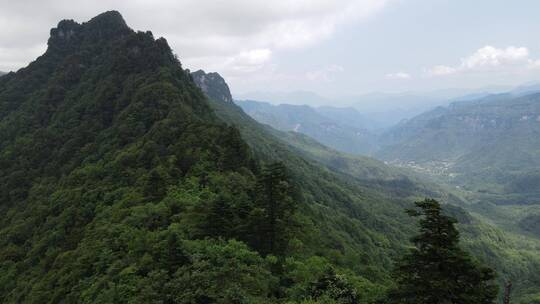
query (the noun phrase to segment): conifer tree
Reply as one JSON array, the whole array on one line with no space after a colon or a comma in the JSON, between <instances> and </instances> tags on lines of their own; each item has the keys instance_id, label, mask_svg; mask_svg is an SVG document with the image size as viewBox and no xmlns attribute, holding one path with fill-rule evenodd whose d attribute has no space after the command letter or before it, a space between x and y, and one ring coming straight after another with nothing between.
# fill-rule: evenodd
<instances>
[{"instance_id":1,"label":"conifer tree","mask_svg":"<svg viewBox=\"0 0 540 304\"><path fill-rule=\"evenodd\" d=\"M407 211L408 215L419 218L420 233L411 239L415 246L399 263L395 271L396 287L389 295L390 303L433 304L487 304L494 303L497 296L497 287L492 283L495 275L493 270L480 265L473 260L470 255L459 247L459 233L455 226L457 221L453 218L443 214L441 206L436 200L428 199L416 203L417 209Z\"/></svg>"},{"instance_id":2,"label":"conifer tree","mask_svg":"<svg viewBox=\"0 0 540 304\"><path fill-rule=\"evenodd\" d=\"M252 214L252 219L256 238L254 247L263 254L283 255L286 249L294 222L293 216L296 209L296 204L292 197L292 189L287 175L285 166L281 163L277 162L269 165L263 168L256 185L256 207Z\"/></svg>"}]
</instances>

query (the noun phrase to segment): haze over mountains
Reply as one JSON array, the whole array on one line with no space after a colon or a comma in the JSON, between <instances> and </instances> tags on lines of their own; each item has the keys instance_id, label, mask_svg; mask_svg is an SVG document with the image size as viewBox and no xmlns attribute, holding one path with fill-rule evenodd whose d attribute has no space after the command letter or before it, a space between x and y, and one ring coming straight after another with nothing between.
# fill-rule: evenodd
<instances>
[{"instance_id":1,"label":"haze over mountains","mask_svg":"<svg viewBox=\"0 0 540 304\"><path fill-rule=\"evenodd\" d=\"M505 92L513 88L509 86L492 86L475 89L449 89L426 92L413 92L391 93L376 92L372 93L344 96L338 96L330 98L321 96L315 93L306 91L284 92L251 92L238 95L234 97L237 100L253 100L275 104L308 105L315 107L322 107L353 108L358 111L365 117L369 117L370 120L366 127L370 129L378 129L387 128L396 124L402 120L411 118L435 107L447 105L453 101L459 99L472 99L482 97L487 95Z\"/></svg>"},{"instance_id":2,"label":"haze over mountains","mask_svg":"<svg viewBox=\"0 0 540 304\"><path fill-rule=\"evenodd\" d=\"M540 150L540 145L537 141L540 117L537 108L540 103L538 99L539 86L533 83L515 88L505 93L476 93L448 99L430 104L421 100L416 103L430 105L431 109L408 119L404 119L392 126L385 129L376 129L372 120L373 116L353 109L334 107L323 107L313 108L308 106L276 105L252 101L236 101L247 113L259 121L270 125L281 130L300 132L338 150L355 154L371 155L400 166L406 166L419 172L443 179L451 184L487 194L500 195L504 193L509 200L539 201L540 197L532 185L538 182L536 175L538 168L536 151ZM449 106L437 106L439 102Z\"/></svg>"},{"instance_id":3,"label":"haze over mountains","mask_svg":"<svg viewBox=\"0 0 540 304\"><path fill-rule=\"evenodd\" d=\"M390 144L377 153L380 158L396 162L411 163L444 176L451 182L470 190L480 191L484 193L513 195L519 193L527 197L514 198L522 203L540 203L540 194L534 185L540 182L538 174L539 170L540 132L540 93L526 94L510 93L490 96L477 100L454 103L448 107L440 107L402 123L387 131L381 138Z\"/></svg>"},{"instance_id":4,"label":"haze over mountains","mask_svg":"<svg viewBox=\"0 0 540 304\"><path fill-rule=\"evenodd\" d=\"M496 95L502 87L492 88L495 92L481 91L448 99L447 97L464 90L451 90L439 91L439 98L431 98L414 95L392 94L375 94L365 95L366 100L363 112L356 107L320 106L315 107L306 105L284 104L274 105L267 102L252 100L236 100L235 102L241 106L244 111L260 122L270 125L280 130L299 132L307 135L322 143L341 151L357 154L368 155L376 155L376 151L382 146L395 143L401 140L390 135L392 129L398 129L405 125L406 121L419 119L434 109L452 104L465 104L483 98L489 98ZM518 97L540 91L539 84L530 84L517 87L507 92L508 96ZM379 108L379 112L369 112Z\"/></svg>"},{"instance_id":5,"label":"haze over mountains","mask_svg":"<svg viewBox=\"0 0 540 304\"><path fill-rule=\"evenodd\" d=\"M118 11L108 11L82 23L63 19L50 32L47 51L28 66L0 78L0 214L0 295L1 303L319 303L382 303L395 284L392 272L397 257L402 256L411 246L409 239L418 232L414 221L403 212L417 200L428 196L443 201L443 213L459 220L463 247L499 274L495 283L513 282L515 303L534 304L540 299L540 240L533 202L528 206L469 200L470 193L418 176L413 170L393 167L375 159L351 154L367 149L373 140L388 145L378 150L381 158L426 161L437 159L463 160L483 168L501 156L501 170L512 175L537 156L537 140L527 140L537 134L539 121L538 94L490 96L479 100L461 102L420 115L374 138L368 127L371 117L359 122L355 117L360 112L332 107L276 106L249 101L234 103L227 82L219 74L185 70L164 38L155 38L151 32L132 31ZM299 132L304 131L332 145L350 149L349 153L341 153ZM466 132L465 145L459 148L451 139ZM536 183L534 172L522 172L532 176L531 183ZM517 150L515 162L506 161ZM263 125L252 117L269 121ZM492 140L495 135L505 141Z\"/></svg>"},{"instance_id":6,"label":"haze over mountains","mask_svg":"<svg viewBox=\"0 0 540 304\"><path fill-rule=\"evenodd\" d=\"M410 173L419 171L423 177L434 178L433 173L420 170L416 167L402 166L406 171L401 171L370 158L343 154L328 148L305 136L300 132L289 132L285 133L273 132L274 135L299 150L305 156L323 163L336 170L364 180L370 176L374 179L369 182L370 187L378 187L383 184L408 188L411 186L417 189L430 189L434 191L448 191L429 185L423 184ZM480 195L480 192L473 191L465 192L459 189L451 194L464 199L463 204L457 203L477 216L506 230L511 231L521 238L529 239L535 244L540 236L536 233L540 228L540 205L531 205L527 206L519 205L524 202L507 201L505 207L498 207L493 203L502 203L498 201L499 197ZM302 111L307 109L311 112L317 112L318 109L305 106L275 106L267 104L260 105L259 103L251 101L235 101L242 107L246 109L246 113L253 117L268 119L268 117L252 115L252 107L261 112L269 106L271 115L282 115L281 119L290 114L286 111L292 109ZM530 92L534 90L520 88L507 96L519 96L524 92ZM391 131L400 129L399 125L380 135L379 141L389 135ZM469 98L475 99L475 96L467 96L457 103L468 103ZM508 252L504 254L509 259L517 252L512 250L513 253ZM481 239L476 239L470 244L478 244ZM536 257L536 248L529 252ZM433 179L440 183L446 183L439 179ZM382 191L392 191L389 187ZM317 134L313 134L313 138L317 138ZM390 184L386 184L385 180L390 181ZM238 122L237 116L234 121ZM388 146L389 151L393 150ZM481 238L478 234L476 237Z\"/></svg>"},{"instance_id":7,"label":"haze over mountains","mask_svg":"<svg viewBox=\"0 0 540 304\"><path fill-rule=\"evenodd\" d=\"M311 295L311 284L328 276L340 278L353 290L362 290L362 299L369 301L379 298L388 285L393 253L401 252L413 226L402 211L415 197L435 194L431 190L416 186L402 177L354 179L306 157L246 115L232 103L224 81L215 75L197 71L193 76L183 69L163 38L155 39L150 32L136 32L130 29L118 12L107 12L81 24L68 20L61 21L51 32L46 52L27 67L0 79L0 116L1 212L6 215L0 219L0 301L4 303L82 302L121 303L125 302L216 303L301 301ZM206 98L196 83L209 95L219 91L218 100ZM278 206L267 197L268 189L273 189L271 195L280 197Z\"/></svg>"},{"instance_id":8,"label":"haze over mountains","mask_svg":"<svg viewBox=\"0 0 540 304\"><path fill-rule=\"evenodd\" d=\"M244 101L235 101L245 112L258 121L283 131L292 131L302 133L316 139L320 142L341 151L357 154L367 155L372 153L376 149L373 145L374 141L374 136L371 131L365 128L365 120L361 118L361 115L353 109L325 107L317 108L313 108L308 106L286 105L281 105L275 106L267 103L246 100Z\"/></svg>"}]
</instances>

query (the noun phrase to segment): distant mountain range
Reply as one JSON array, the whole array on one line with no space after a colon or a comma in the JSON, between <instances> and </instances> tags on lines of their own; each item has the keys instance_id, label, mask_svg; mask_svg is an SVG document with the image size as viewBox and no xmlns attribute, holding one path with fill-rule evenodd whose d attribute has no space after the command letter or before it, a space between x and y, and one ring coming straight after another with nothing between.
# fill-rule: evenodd
<instances>
[{"instance_id":1,"label":"distant mountain range","mask_svg":"<svg viewBox=\"0 0 540 304\"><path fill-rule=\"evenodd\" d=\"M381 140L384 146L376 155L381 158L396 164L408 166L448 179L450 182L466 189L493 195L504 195L504 199L497 200L503 202L540 203L540 191L535 185L540 184L540 93L534 93L534 88L520 88L506 94L490 95L480 99L455 102L447 107L439 107L395 126L382 135Z\"/></svg>"},{"instance_id":2,"label":"distant mountain range","mask_svg":"<svg viewBox=\"0 0 540 304\"><path fill-rule=\"evenodd\" d=\"M380 144L387 145L396 143L397 138L393 138L392 131L386 132L385 136L378 136L386 130L401 127L410 121L413 125L445 106L467 104L483 99L499 96L519 97L540 91L540 84L530 84L515 88L502 95L488 91L481 91L447 99L442 98L454 95L464 90L448 90L432 93L439 97L430 97L408 94L390 94L376 93L362 96L365 100L361 103L364 111L358 110L358 107L313 106L289 104L282 104L276 105L266 102L251 100L240 100L236 101L247 113L257 120L280 130L300 132L309 136L328 146L341 151L357 154L371 154L379 148ZM395 106L400 103L407 106ZM495 92L502 88L494 88Z\"/></svg>"},{"instance_id":3,"label":"distant mountain range","mask_svg":"<svg viewBox=\"0 0 540 304\"><path fill-rule=\"evenodd\" d=\"M366 127L370 129L382 129L390 127L405 119L409 119L426 111L428 111L438 106L445 106L456 100L470 100L496 93L500 93L510 91L513 87L499 86L493 86L479 89L459 89L459 88L440 90L428 92L412 92L390 93L377 92L328 98L309 91L277 92L253 92L237 95L234 99L243 100L254 100L268 102L274 104L281 104L302 105L307 104L314 107L321 107L328 106L342 108L353 108L364 115L365 117L369 117L369 123Z\"/></svg>"},{"instance_id":4,"label":"distant mountain range","mask_svg":"<svg viewBox=\"0 0 540 304\"><path fill-rule=\"evenodd\" d=\"M513 273L518 268L523 269L519 261L537 256L537 247L538 234L534 234L540 230L540 210L533 205L529 206L510 205L498 206L482 199L476 194L472 195L462 189L449 189L442 183L438 186L425 182L425 179L414 175L410 168L398 168L386 165L381 161L368 157L347 154L336 151L299 132L285 132L277 130L268 125L261 125L244 113L240 107L236 109L224 100L215 100L211 103L219 116L239 127L243 136L256 151L278 151L270 137L272 137L287 145L291 150L307 159L314 160L333 170L343 173L345 178L364 191L382 193L390 198L396 196L407 196L413 193L424 193L438 197L442 195L448 201L453 201L475 215L471 217L466 213L455 210L460 222L467 222L475 218L481 218L483 223L494 223L499 227L478 225L462 225L461 230L470 238L468 243L489 260L501 258L500 268ZM537 294L534 287L526 290L529 296L521 297L522 291L515 290L517 302L534 303L530 301ZM274 114L283 111L289 115L284 109L301 111L307 107L296 107L292 106L278 107L269 105ZM537 284L534 276L526 275L527 279L515 278L513 282L531 286ZM322 108L308 107L307 112L321 114ZM330 109L341 114L346 113L346 109ZM369 209L379 207L381 202L370 204ZM305 185L312 183L306 175ZM293 157L289 154L283 157ZM339 121L345 123L346 119ZM419 172L421 176L426 174ZM524 247L524 241L528 244Z\"/></svg>"},{"instance_id":5,"label":"distant mountain range","mask_svg":"<svg viewBox=\"0 0 540 304\"><path fill-rule=\"evenodd\" d=\"M512 281L514 303L535 304L540 295L540 239L533 234L540 230L540 214L526 209L511 209L515 217L506 216L505 209L467 202L464 192L426 181L413 172L371 158L338 152L299 132L284 132L259 123L234 103L227 84L219 74L185 70L164 38L155 38L150 31L133 31L118 12L109 10L81 24L67 18L51 29L46 52L26 67L0 78L0 237L0 303L313 303L337 303L350 295L351 303L382 303L389 288L396 284L391 272L397 258L411 247L410 239L418 229L404 211L416 200L429 196L445 202L443 212L459 220L462 247L498 273L497 285ZM430 135L430 128L449 129L439 135L451 134L464 121L472 125L473 135L487 129L505 130L519 139L503 141L509 147L526 147L533 158L536 146L521 142L536 134L540 116L537 110L538 95L515 95L461 103L424 114L427 120L447 118L407 131L407 122L401 123L403 135L387 133L393 145ZM357 144L351 134L368 126L370 121L351 109L270 106L264 113L279 113L278 122L290 128L292 120L303 121L296 131L305 130L339 144ZM480 138L492 143L491 132ZM455 115L454 108L468 109ZM461 151L448 145L450 151ZM454 116L463 118L453 123Z\"/></svg>"},{"instance_id":6,"label":"distant mountain range","mask_svg":"<svg viewBox=\"0 0 540 304\"><path fill-rule=\"evenodd\" d=\"M236 103L248 114L256 120L262 123L267 124L279 130L297 132L305 134L328 146L336 149L342 151L355 154L370 154L376 149L375 142L375 135L366 129L364 119L361 114L354 109L350 108L342 108L326 107L316 108L305 105L291 105L287 104L273 105L268 103L249 100L237 100Z\"/></svg>"},{"instance_id":7,"label":"distant mountain range","mask_svg":"<svg viewBox=\"0 0 540 304\"><path fill-rule=\"evenodd\" d=\"M280 136L292 145L298 146L302 151L309 151L307 155L339 170L363 176L370 175L374 172L383 172L366 158L351 155L338 157L337 152L315 142L315 140L331 148L356 154L372 153L371 155L392 165L416 172L425 178L450 186L471 205L468 209L511 231L530 234L537 237L540 230L540 147L540 85L530 84L518 87L503 94L495 94L488 91L464 95L447 101L448 106L439 106L401 122L381 132L373 131L373 115L365 115L352 108L318 107L279 105L249 101L239 102L245 112L257 120L281 130L292 131ZM368 130L369 136L362 137L363 141L354 136L346 137L355 129ZM329 121L337 127L328 132L321 126L327 126ZM305 125L312 127L300 128Z\"/></svg>"}]
</instances>

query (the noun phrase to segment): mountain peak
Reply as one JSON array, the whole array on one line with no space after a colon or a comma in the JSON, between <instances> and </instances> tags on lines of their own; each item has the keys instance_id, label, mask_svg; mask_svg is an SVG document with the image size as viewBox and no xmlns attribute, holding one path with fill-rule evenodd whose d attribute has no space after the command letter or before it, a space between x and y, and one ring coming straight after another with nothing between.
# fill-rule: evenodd
<instances>
[{"instance_id":1,"label":"mountain peak","mask_svg":"<svg viewBox=\"0 0 540 304\"><path fill-rule=\"evenodd\" d=\"M93 29L107 30L114 31L121 31L130 30L121 14L117 11L107 11L96 16L86 23L84 24Z\"/></svg>"},{"instance_id":2,"label":"mountain peak","mask_svg":"<svg viewBox=\"0 0 540 304\"><path fill-rule=\"evenodd\" d=\"M54 46L62 46L67 45L70 41L74 39L81 25L73 20L61 20L56 28L51 29L50 33L50 37L48 43L49 47Z\"/></svg>"},{"instance_id":3,"label":"mountain peak","mask_svg":"<svg viewBox=\"0 0 540 304\"><path fill-rule=\"evenodd\" d=\"M60 21L56 28L51 29L48 43L49 49L64 49L72 47L76 45L86 38L94 40L103 40L107 41L119 37L126 35L132 31L127 25L121 14L116 11L108 11L98 15L87 22L80 24L70 19Z\"/></svg>"},{"instance_id":4,"label":"mountain peak","mask_svg":"<svg viewBox=\"0 0 540 304\"><path fill-rule=\"evenodd\" d=\"M208 97L218 101L228 102L231 103L233 102L229 87L221 75L215 72L207 73L203 70L199 70L192 73L190 73L195 83Z\"/></svg>"}]
</instances>

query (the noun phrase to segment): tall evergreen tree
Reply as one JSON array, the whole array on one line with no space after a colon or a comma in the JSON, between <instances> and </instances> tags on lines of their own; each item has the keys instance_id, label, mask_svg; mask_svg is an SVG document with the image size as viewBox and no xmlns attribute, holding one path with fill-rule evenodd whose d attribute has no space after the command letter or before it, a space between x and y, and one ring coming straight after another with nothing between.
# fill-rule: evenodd
<instances>
[{"instance_id":1,"label":"tall evergreen tree","mask_svg":"<svg viewBox=\"0 0 540 304\"><path fill-rule=\"evenodd\" d=\"M294 220L293 216L296 209L296 204L293 199L292 190L286 171L285 167L280 161L269 165L263 168L256 185L256 207L252 213L252 219L255 232L254 247L263 254L283 255L286 251L292 229L294 226Z\"/></svg>"},{"instance_id":2,"label":"tall evergreen tree","mask_svg":"<svg viewBox=\"0 0 540 304\"><path fill-rule=\"evenodd\" d=\"M397 288L390 293L390 303L433 304L483 304L494 303L497 296L497 288L492 282L495 276L494 271L475 262L470 255L459 247L459 233L455 226L457 221L453 218L443 214L439 202L432 199L416 202L417 209L407 210L408 214L414 217L422 217L419 221L420 233L411 239L415 246L398 264L395 273Z\"/></svg>"}]
</instances>

